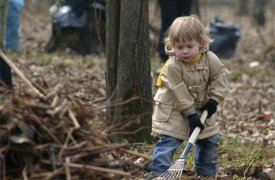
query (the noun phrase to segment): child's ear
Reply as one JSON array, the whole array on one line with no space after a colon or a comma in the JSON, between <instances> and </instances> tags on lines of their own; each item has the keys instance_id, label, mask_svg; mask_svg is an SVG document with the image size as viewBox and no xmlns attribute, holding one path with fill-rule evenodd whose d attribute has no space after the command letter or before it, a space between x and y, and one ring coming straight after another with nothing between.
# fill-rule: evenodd
<instances>
[{"instance_id":1,"label":"child's ear","mask_svg":"<svg viewBox=\"0 0 275 180\"><path fill-rule=\"evenodd\" d=\"M200 43L199 49L201 50L199 51L204 51L207 46L205 43Z\"/></svg>"},{"instance_id":2,"label":"child's ear","mask_svg":"<svg viewBox=\"0 0 275 180\"><path fill-rule=\"evenodd\" d=\"M199 49L201 52L204 48L203 44L200 44Z\"/></svg>"},{"instance_id":3,"label":"child's ear","mask_svg":"<svg viewBox=\"0 0 275 180\"><path fill-rule=\"evenodd\" d=\"M172 47L165 46L165 53L170 56L174 56L175 55L174 48L170 48Z\"/></svg>"}]
</instances>

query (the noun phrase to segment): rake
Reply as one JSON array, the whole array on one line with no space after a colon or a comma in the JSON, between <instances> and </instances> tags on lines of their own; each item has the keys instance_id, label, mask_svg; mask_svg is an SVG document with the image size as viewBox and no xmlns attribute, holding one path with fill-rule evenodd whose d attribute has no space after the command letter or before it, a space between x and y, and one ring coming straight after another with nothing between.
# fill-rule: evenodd
<instances>
[{"instance_id":1,"label":"rake","mask_svg":"<svg viewBox=\"0 0 275 180\"><path fill-rule=\"evenodd\" d=\"M175 163L167 170L162 174L160 175L161 179L165 180L169 180L180 179L182 175L182 173L184 169L186 157L196 141L201 129L198 127L196 127L192 133L184 150L179 159L175 161ZM208 113L205 109L202 114L200 119L203 125L205 121Z\"/></svg>"}]
</instances>

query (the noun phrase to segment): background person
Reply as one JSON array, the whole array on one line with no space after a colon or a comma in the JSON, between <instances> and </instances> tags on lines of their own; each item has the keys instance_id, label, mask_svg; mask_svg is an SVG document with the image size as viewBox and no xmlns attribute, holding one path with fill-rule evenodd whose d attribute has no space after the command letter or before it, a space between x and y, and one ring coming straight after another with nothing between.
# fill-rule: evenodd
<instances>
[{"instance_id":1,"label":"background person","mask_svg":"<svg viewBox=\"0 0 275 180\"><path fill-rule=\"evenodd\" d=\"M19 35L20 19L21 11L23 7L24 3L24 0L9 0L7 16L6 33L6 49L9 50L17 50L19 47Z\"/></svg>"},{"instance_id":2,"label":"background person","mask_svg":"<svg viewBox=\"0 0 275 180\"><path fill-rule=\"evenodd\" d=\"M167 54L165 52L164 48L164 44L163 40L166 32L168 28L177 17L186 15L190 15L192 0L158 0L159 6L160 6L161 20L161 27L159 37L158 52L160 59L161 63L164 63L168 58Z\"/></svg>"},{"instance_id":3,"label":"background person","mask_svg":"<svg viewBox=\"0 0 275 180\"><path fill-rule=\"evenodd\" d=\"M20 17L21 11L23 7L24 3L24 0L9 0L8 2L8 6L6 24L5 45L5 50L18 50L19 46L19 37ZM0 82L1 80L0 86L5 86L10 89L12 89L12 75L10 67L8 66L4 60L0 58Z\"/></svg>"}]
</instances>

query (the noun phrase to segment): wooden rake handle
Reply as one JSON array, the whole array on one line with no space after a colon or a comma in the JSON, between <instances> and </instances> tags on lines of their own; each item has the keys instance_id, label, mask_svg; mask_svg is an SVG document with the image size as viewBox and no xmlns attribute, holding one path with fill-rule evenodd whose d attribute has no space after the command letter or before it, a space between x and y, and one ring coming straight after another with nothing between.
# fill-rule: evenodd
<instances>
[{"instance_id":1,"label":"wooden rake handle","mask_svg":"<svg viewBox=\"0 0 275 180\"><path fill-rule=\"evenodd\" d=\"M183 161L184 162L189 152L193 146L196 141L199 134L201 130L201 128L200 127L196 127L192 133L189 139L181 156L180 157L179 161ZM208 113L205 109L202 114L200 118L202 124L204 124L208 114Z\"/></svg>"},{"instance_id":2,"label":"wooden rake handle","mask_svg":"<svg viewBox=\"0 0 275 180\"><path fill-rule=\"evenodd\" d=\"M195 143L198 136L201 130L201 129L200 127L196 127L192 133L188 141L189 142L193 144ZM200 118L202 124L204 124L208 114L208 113L205 109L205 112L204 110Z\"/></svg>"}]
</instances>

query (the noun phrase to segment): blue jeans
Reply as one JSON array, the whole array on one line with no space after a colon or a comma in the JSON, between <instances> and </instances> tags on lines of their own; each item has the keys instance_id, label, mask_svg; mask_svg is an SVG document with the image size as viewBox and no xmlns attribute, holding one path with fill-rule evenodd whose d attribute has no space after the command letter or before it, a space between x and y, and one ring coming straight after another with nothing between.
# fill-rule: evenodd
<instances>
[{"instance_id":1,"label":"blue jeans","mask_svg":"<svg viewBox=\"0 0 275 180\"><path fill-rule=\"evenodd\" d=\"M22 0L9 0L7 14L6 34L6 49L18 49L19 45L19 35L18 31L20 24L20 14L23 7L24 1Z\"/></svg>"},{"instance_id":2,"label":"blue jeans","mask_svg":"<svg viewBox=\"0 0 275 180\"><path fill-rule=\"evenodd\" d=\"M211 175L215 175L218 170L218 165L217 161L218 157L218 152L219 138L220 140L219 134L217 134L204 139L198 140L195 145L195 153L194 157L195 173L198 175L208 176Z\"/></svg>"},{"instance_id":3,"label":"blue jeans","mask_svg":"<svg viewBox=\"0 0 275 180\"><path fill-rule=\"evenodd\" d=\"M197 175L212 175L216 174L217 170L217 157L218 149L219 135L217 134L210 137L203 139L197 141L195 145L195 152L194 159L195 171ZM173 156L177 148L181 145L183 141L179 139L170 136L164 135L160 137L160 138L156 144L152 156L152 160L150 164L150 168L152 171L152 176L157 177L166 171L172 164Z\"/></svg>"}]
</instances>

